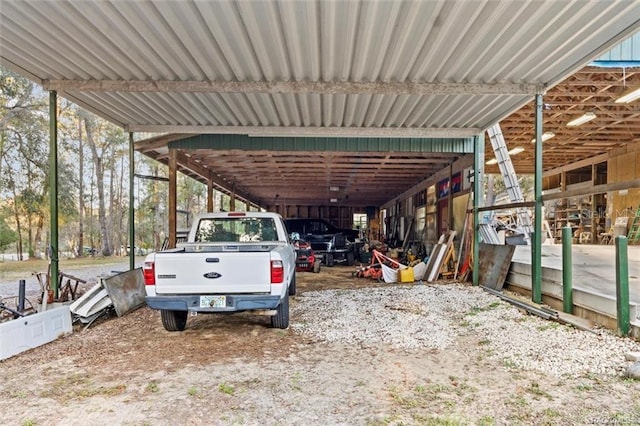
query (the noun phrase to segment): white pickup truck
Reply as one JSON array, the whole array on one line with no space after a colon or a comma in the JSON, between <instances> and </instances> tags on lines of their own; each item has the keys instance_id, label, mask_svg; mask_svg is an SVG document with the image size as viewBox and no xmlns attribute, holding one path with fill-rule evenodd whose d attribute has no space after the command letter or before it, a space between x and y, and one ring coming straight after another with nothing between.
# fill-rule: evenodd
<instances>
[{"instance_id":1,"label":"white pickup truck","mask_svg":"<svg viewBox=\"0 0 640 426\"><path fill-rule=\"evenodd\" d=\"M163 327L169 331L180 331L185 330L188 314L207 313L227 313L248 311L271 316L271 327L283 329L289 327L289 295L294 295L296 291L295 263L296 255L281 216L275 213L255 212L220 212L201 215L195 219L186 242L178 244L178 248L152 253L146 257L143 269L146 288L146 302L150 308L160 310Z\"/></svg>"}]
</instances>

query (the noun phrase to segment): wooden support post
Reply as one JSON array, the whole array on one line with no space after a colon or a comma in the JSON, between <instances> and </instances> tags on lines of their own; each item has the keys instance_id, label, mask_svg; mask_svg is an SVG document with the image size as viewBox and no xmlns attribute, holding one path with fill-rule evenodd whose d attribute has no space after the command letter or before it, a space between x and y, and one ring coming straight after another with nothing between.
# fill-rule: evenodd
<instances>
[{"instance_id":1,"label":"wooden support post","mask_svg":"<svg viewBox=\"0 0 640 426\"><path fill-rule=\"evenodd\" d=\"M213 184L213 180L210 175L207 181L207 212L213 212L214 210L214 193Z\"/></svg>"},{"instance_id":2,"label":"wooden support post","mask_svg":"<svg viewBox=\"0 0 640 426\"><path fill-rule=\"evenodd\" d=\"M168 213L169 231L168 248L176 248L177 214L177 150L169 148L169 194Z\"/></svg>"}]
</instances>

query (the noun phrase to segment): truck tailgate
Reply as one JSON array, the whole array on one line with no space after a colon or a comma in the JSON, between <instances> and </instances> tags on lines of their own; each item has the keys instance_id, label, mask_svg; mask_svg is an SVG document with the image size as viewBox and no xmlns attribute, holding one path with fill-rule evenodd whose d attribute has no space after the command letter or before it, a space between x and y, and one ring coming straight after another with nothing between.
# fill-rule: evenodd
<instances>
[{"instance_id":1,"label":"truck tailgate","mask_svg":"<svg viewBox=\"0 0 640 426\"><path fill-rule=\"evenodd\" d=\"M270 252L261 252L225 253L224 252L210 253L169 252L156 254L155 264L156 282L156 294L210 294L221 293L225 294L234 293L268 293L271 289L271 275Z\"/></svg>"}]
</instances>

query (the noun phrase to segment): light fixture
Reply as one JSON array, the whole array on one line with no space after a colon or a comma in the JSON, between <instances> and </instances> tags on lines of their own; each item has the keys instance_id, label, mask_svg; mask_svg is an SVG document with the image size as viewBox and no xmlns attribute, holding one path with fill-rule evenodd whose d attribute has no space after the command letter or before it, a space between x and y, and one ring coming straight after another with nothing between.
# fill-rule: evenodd
<instances>
[{"instance_id":1,"label":"light fixture","mask_svg":"<svg viewBox=\"0 0 640 426\"><path fill-rule=\"evenodd\" d=\"M330 186L329 189L330 191L335 192L339 191L339 187L337 186Z\"/></svg>"},{"instance_id":2,"label":"light fixture","mask_svg":"<svg viewBox=\"0 0 640 426\"><path fill-rule=\"evenodd\" d=\"M515 147L507 152L511 155L515 155L520 153L524 151L525 150L523 147L517 146L519 147Z\"/></svg>"},{"instance_id":3,"label":"light fixture","mask_svg":"<svg viewBox=\"0 0 640 426\"><path fill-rule=\"evenodd\" d=\"M498 163L498 160L494 158L490 160L485 163L487 165L493 165Z\"/></svg>"},{"instance_id":4,"label":"light fixture","mask_svg":"<svg viewBox=\"0 0 640 426\"><path fill-rule=\"evenodd\" d=\"M617 103L629 103L639 98L640 98L640 88L638 88L634 90L623 95L614 101Z\"/></svg>"},{"instance_id":5,"label":"light fixture","mask_svg":"<svg viewBox=\"0 0 640 426\"><path fill-rule=\"evenodd\" d=\"M338 199L337 201L337 198L331 198L330 201L332 203L337 203Z\"/></svg>"},{"instance_id":6,"label":"light fixture","mask_svg":"<svg viewBox=\"0 0 640 426\"><path fill-rule=\"evenodd\" d=\"M552 132L545 132L542 136L542 142L543 142L550 139L554 137L556 135ZM534 137L531 141L531 143L535 143L536 141L536 139Z\"/></svg>"},{"instance_id":7,"label":"light fixture","mask_svg":"<svg viewBox=\"0 0 640 426\"><path fill-rule=\"evenodd\" d=\"M581 116L572 120L567 123L567 126L572 127L579 126L583 124L596 118L596 114L592 112L586 112Z\"/></svg>"}]
</instances>

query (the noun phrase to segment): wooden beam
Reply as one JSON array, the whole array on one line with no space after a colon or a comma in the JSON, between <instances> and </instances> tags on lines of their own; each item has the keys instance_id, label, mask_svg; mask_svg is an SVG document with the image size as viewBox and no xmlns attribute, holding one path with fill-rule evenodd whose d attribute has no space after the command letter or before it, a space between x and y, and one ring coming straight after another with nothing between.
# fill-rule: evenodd
<instances>
[{"instance_id":1,"label":"wooden beam","mask_svg":"<svg viewBox=\"0 0 640 426\"><path fill-rule=\"evenodd\" d=\"M543 172L543 177L546 177L564 172L588 166L602 162L607 161L609 154L602 154L597 156L589 158L566 165ZM545 154L545 159L547 159L546 152Z\"/></svg>"},{"instance_id":2,"label":"wooden beam","mask_svg":"<svg viewBox=\"0 0 640 426\"><path fill-rule=\"evenodd\" d=\"M587 195L600 194L615 191L640 188L640 179L634 179L634 180L623 182L618 182L607 184L591 186L592 187L571 190L553 193L541 196L543 201L547 201L559 199L569 198Z\"/></svg>"}]
</instances>

